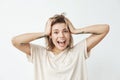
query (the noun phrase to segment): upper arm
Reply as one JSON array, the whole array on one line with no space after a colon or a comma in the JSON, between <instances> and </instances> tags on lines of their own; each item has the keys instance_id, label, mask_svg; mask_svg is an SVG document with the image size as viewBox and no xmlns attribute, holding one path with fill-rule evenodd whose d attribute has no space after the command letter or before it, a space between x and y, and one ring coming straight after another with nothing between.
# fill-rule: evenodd
<instances>
[{"instance_id":1,"label":"upper arm","mask_svg":"<svg viewBox=\"0 0 120 80\"><path fill-rule=\"evenodd\" d=\"M17 42L15 38L12 39L12 44L18 49L23 52L29 55L31 54L30 51L30 43L19 43L18 40Z\"/></svg>"},{"instance_id":2,"label":"upper arm","mask_svg":"<svg viewBox=\"0 0 120 80\"><path fill-rule=\"evenodd\" d=\"M99 34L93 34L86 39L87 43L87 50L88 52L94 47L106 36L109 31L109 26L107 26L105 31L103 33Z\"/></svg>"}]
</instances>

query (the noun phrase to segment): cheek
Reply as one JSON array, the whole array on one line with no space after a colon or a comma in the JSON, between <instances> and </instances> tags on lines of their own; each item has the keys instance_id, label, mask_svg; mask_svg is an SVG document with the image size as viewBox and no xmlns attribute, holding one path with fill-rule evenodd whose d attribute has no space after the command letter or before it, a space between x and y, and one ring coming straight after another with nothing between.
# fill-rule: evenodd
<instances>
[{"instance_id":1,"label":"cheek","mask_svg":"<svg viewBox=\"0 0 120 80\"><path fill-rule=\"evenodd\" d=\"M66 34L66 38L69 39L70 39L70 34Z\"/></svg>"},{"instance_id":2,"label":"cheek","mask_svg":"<svg viewBox=\"0 0 120 80\"><path fill-rule=\"evenodd\" d=\"M66 35L67 42L69 45L70 41L70 37L71 39L70 35Z\"/></svg>"}]
</instances>

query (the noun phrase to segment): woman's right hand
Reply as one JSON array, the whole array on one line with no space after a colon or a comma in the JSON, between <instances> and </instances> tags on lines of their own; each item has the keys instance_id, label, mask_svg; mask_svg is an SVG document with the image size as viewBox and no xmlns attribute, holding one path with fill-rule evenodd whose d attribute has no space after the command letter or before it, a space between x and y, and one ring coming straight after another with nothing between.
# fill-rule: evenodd
<instances>
[{"instance_id":1,"label":"woman's right hand","mask_svg":"<svg viewBox=\"0 0 120 80\"><path fill-rule=\"evenodd\" d=\"M53 20L51 19L50 19L46 22L45 35L48 36L49 36L51 32L51 24Z\"/></svg>"}]
</instances>

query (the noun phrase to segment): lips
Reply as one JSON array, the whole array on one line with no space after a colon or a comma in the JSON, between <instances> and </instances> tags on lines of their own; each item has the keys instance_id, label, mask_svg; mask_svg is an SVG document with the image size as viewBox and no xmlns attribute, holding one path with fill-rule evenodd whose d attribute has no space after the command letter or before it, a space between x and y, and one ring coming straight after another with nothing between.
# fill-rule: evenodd
<instances>
[{"instance_id":1,"label":"lips","mask_svg":"<svg viewBox=\"0 0 120 80\"><path fill-rule=\"evenodd\" d=\"M61 41L57 41L58 45L62 47L64 47L66 42L66 40L59 40Z\"/></svg>"}]
</instances>

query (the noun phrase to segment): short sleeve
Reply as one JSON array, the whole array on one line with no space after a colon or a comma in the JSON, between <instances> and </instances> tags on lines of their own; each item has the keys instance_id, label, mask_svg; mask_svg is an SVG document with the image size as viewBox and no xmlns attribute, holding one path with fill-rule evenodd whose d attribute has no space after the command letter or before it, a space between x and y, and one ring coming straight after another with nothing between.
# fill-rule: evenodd
<instances>
[{"instance_id":1,"label":"short sleeve","mask_svg":"<svg viewBox=\"0 0 120 80\"><path fill-rule=\"evenodd\" d=\"M87 52L87 43L85 38L84 40L82 40L75 45L74 48L76 49L74 49L76 53L80 54L80 56L84 56L86 60L90 55L90 52Z\"/></svg>"},{"instance_id":2,"label":"short sleeve","mask_svg":"<svg viewBox=\"0 0 120 80\"><path fill-rule=\"evenodd\" d=\"M86 38L84 41L83 39L84 45L85 56L86 60L90 55L90 53L91 51L88 52L87 49L87 45Z\"/></svg>"},{"instance_id":3,"label":"short sleeve","mask_svg":"<svg viewBox=\"0 0 120 80\"><path fill-rule=\"evenodd\" d=\"M27 58L29 62L34 63L34 62L36 58L40 58L41 57L43 53L42 53L45 49L45 48L39 45L34 44L30 43L30 49L31 55L27 55Z\"/></svg>"}]
</instances>

